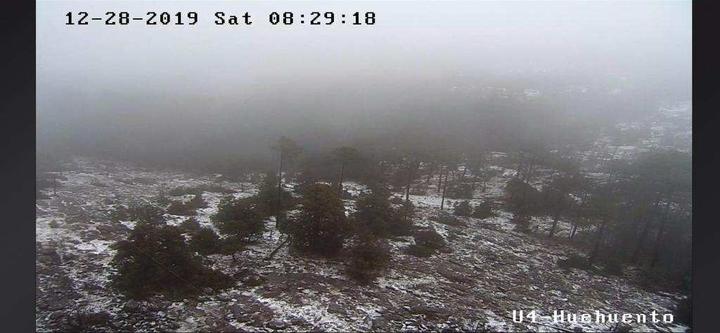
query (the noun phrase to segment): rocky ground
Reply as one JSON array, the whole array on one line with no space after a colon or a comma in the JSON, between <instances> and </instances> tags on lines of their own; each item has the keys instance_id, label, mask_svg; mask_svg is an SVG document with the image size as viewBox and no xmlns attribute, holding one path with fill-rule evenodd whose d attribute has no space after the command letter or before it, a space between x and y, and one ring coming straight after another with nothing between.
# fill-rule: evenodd
<instances>
[{"instance_id":1,"label":"rocky ground","mask_svg":"<svg viewBox=\"0 0 720 333\"><path fill-rule=\"evenodd\" d=\"M419 258L404 253L404 249L414 242L411 236L391 240L393 255L388 270L375 283L368 286L359 285L344 274L342 258L334 260L293 256L283 249L271 260L264 260L280 241L271 219L263 238L236 257L213 255L208 258L212 265L237 279L236 286L218 294L208 294L180 303L158 298L143 302L125 299L108 287L113 271L109 264L114 254L110 244L127 236L134 223L126 221L113 222L110 215L117 205L140 200L153 200L161 189L214 183L231 190L236 197L253 195L256 190L254 185L229 182L212 175L195 175L179 172L148 170L120 163L77 158L74 169L60 173L57 188L43 191L47 198L37 199L36 237L37 255L37 306L36 322L38 331L67 331L80 326L93 327L93 331L281 331L367 331L465 330L470 331L589 331L623 329L615 324L581 323L554 323L549 317L555 309L578 313L600 311L606 313L671 313L683 296L645 291L626 278L600 275L580 270L558 268L557 261L576 251L570 244L535 233L527 234L514 232L510 214L499 210L496 217L486 219L462 218L464 225L450 226L431 221L441 206L439 198L431 186L428 195L411 195L417 211L416 225L434 228L448 240L450 250L428 258ZM478 193L476 201L498 198L510 174L502 170L483 193ZM202 192L210 207L198 210L197 218L201 224L211 226L209 218L224 193ZM635 331L684 331L687 327L677 324L648 324L629 325ZM538 311L537 323L515 323L512 319L512 310ZM359 184L345 183L351 194L363 190ZM176 224L185 218L166 214L167 223ZM545 230L548 221L534 220L534 229Z\"/></svg>"}]
</instances>

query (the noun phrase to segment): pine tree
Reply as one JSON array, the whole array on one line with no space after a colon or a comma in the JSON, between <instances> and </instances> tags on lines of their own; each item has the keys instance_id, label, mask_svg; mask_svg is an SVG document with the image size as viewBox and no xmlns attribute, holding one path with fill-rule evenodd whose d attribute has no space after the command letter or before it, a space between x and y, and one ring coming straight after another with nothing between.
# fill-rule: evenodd
<instances>
[{"instance_id":1,"label":"pine tree","mask_svg":"<svg viewBox=\"0 0 720 333\"><path fill-rule=\"evenodd\" d=\"M288 221L288 232L293 249L302 252L331 256L338 253L348 235L349 227L345 214L345 209L342 202L335 191L329 186L324 184L313 184L305 190L299 214Z\"/></svg>"}]
</instances>

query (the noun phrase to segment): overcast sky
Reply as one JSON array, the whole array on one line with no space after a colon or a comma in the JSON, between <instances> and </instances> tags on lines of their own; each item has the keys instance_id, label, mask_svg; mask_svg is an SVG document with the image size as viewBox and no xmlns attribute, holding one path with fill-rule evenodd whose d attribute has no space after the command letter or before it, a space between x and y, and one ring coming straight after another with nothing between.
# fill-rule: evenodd
<instances>
[{"instance_id":1,"label":"overcast sky","mask_svg":"<svg viewBox=\"0 0 720 333\"><path fill-rule=\"evenodd\" d=\"M415 100L414 86L431 81L434 87L452 87L460 78L495 77L508 79L528 73L558 73L588 78L614 76L660 86L689 86L691 62L691 3L687 1L515 2L285 2L204 2L37 1L37 98L39 132L76 131L97 125L83 120L116 121L132 127L168 114L181 118L225 120L251 118L259 114L319 114L331 117L337 113L389 112L403 104L397 100ZM93 22L86 26L65 26L67 11L85 11L100 17L107 11L126 11L138 17L149 11L196 11L201 18L195 26L147 26L134 21L128 26L107 26ZM270 25L266 18L271 11L303 13L326 11L350 14L356 11L377 13L375 26L344 26ZM248 10L253 16L253 26L214 26L214 11L240 15ZM404 92L400 97L389 86Z\"/></svg>"}]
</instances>

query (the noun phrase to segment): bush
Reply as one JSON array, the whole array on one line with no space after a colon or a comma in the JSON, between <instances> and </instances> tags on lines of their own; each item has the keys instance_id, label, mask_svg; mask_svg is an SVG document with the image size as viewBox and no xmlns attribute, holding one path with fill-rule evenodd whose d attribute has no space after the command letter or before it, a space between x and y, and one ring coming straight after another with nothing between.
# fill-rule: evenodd
<instances>
[{"instance_id":1,"label":"bush","mask_svg":"<svg viewBox=\"0 0 720 333\"><path fill-rule=\"evenodd\" d=\"M618 258L609 258L604 262L603 267L603 272L610 275L622 276L623 274L623 266L621 260Z\"/></svg>"},{"instance_id":2,"label":"bush","mask_svg":"<svg viewBox=\"0 0 720 333\"><path fill-rule=\"evenodd\" d=\"M473 197L473 185L466 183L453 182L448 185L446 192L446 197L454 199L469 199Z\"/></svg>"},{"instance_id":3,"label":"bush","mask_svg":"<svg viewBox=\"0 0 720 333\"><path fill-rule=\"evenodd\" d=\"M530 221L529 217L522 215L515 215L511 221L511 222L515 224L514 231L516 231L524 233L530 233L531 229L530 228Z\"/></svg>"},{"instance_id":4,"label":"bush","mask_svg":"<svg viewBox=\"0 0 720 333\"><path fill-rule=\"evenodd\" d=\"M470 216L473 212L473 211L472 207L468 201L463 201L455 205L454 210L454 215L458 216L462 216L466 217Z\"/></svg>"},{"instance_id":5,"label":"bush","mask_svg":"<svg viewBox=\"0 0 720 333\"><path fill-rule=\"evenodd\" d=\"M560 268L567 269L572 268L585 269L589 268L589 264L587 259L583 256L575 254L572 254L565 259L560 259L557 263Z\"/></svg>"},{"instance_id":6,"label":"bush","mask_svg":"<svg viewBox=\"0 0 720 333\"><path fill-rule=\"evenodd\" d=\"M359 232L367 232L377 237L387 237L391 235L405 235L409 234L412 224L412 216L414 212L414 208L411 203L407 202L399 209L394 209L391 204L388 198L391 194L385 188L377 186L373 188L370 193L363 193L356 202L356 210L352 217Z\"/></svg>"},{"instance_id":7,"label":"bush","mask_svg":"<svg viewBox=\"0 0 720 333\"><path fill-rule=\"evenodd\" d=\"M141 222L162 223L164 211L162 208L148 204L133 204L128 207L120 206L115 209L111 215L111 219L114 221L130 221Z\"/></svg>"},{"instance_id":8,"label":"bush","mask_svg":"<svg viewBox=\"0 0 720 333\"><path fill-rule=\"evenodd\" d=\"M203 208L207 207L207 203L203 200L201 194L195 194L193 198L189 202L172 201L170 205L167 209L167 213L174 215L187 216L191 216L195 215L198 208Z\"/></svg>"},{"instance_id":9,"label":"bush","mask_svg":"<svg viewBox=\"0 0 720 333\"><path fill-rule=\"evenodd\" d=\"M329 256L335 255L342 248L348 232L348 226L343 203L337 195L336 190L325 184L315 184L306 188L299 214L288 221L288 233L291 238L292 248L300 252L311 253Z\"/></svg>"},{"instance_id":10,"label":"bush","mask_svg":"<svg viewBox=\"0 0 720 333\"><path fill-rule=\"evenodd\" d=\"M191 217L183 221L179 226L179 227L183 232L192 234L198 231L202 228L198 221L195 218Z\"/></svg>"},{"instance_id":11,"label":"bush","mask_svg":"<svg viewBox=\"0 0 720 333\"><path fill-rule=\"evenodd\" d=\"M277 215L281 212L291 209L295 206L295 200L288 191L282 190L280 198L281 207L278 207L278 179L276 175L272 173L267 173L262 182L259 188L259 191L256 197L258 212L264 217Z\"/></svg>"},{"instance_id":12,"label":"bush","mask_svg":"<svg viewBox=\"0 0 720 333\"><path fill-rule=\"evenodd\" d=\"M365 284L370 283L381 274L382 270L386 268L390 259L390 252L388 244L384 241L376 240L366 240L358 243L351 249L349 254L350 260L346 270L347 274L361 284Z\"/></svg>"},{"instance_id":13,"label":"bush","mask_svg":"<svg viewBox=\"0 0 720 333\"><path fill-rule=\"evenodd\" d=\"M472 212L472 217L480 219L483 219L488 218L494 216L490 204L486 201L475 207L473 214Z\"/></svg>"},{"instance_id":14,"label":"bush","mask_svg":"<svg viewBox=\"0 0 720 333\"><path fill-rule=\"evenodd\" d=\"M173 299L179 299L199 294L203 288L221 289L233 285L229 277L220 272L208 268L203 265L200 257L193 253L187 245L179 228L171 226L142 222L137 224L126 240L119 241L112 246L118 251L112 261L112 265L118 270L113 280L113 285L129 298L143 299L156 294L163 294Z\"/></svg>"},{"instance_id":15,"label":"bush","mask_svg":"<svg viewBox=\"0 0 720 333\"><path fill-rule=\"evenodd\" d=\"M456 217L446 211L440 211L436 217L434 219L436 222L447 225L452 226L464 226L465 224Z\"/></svg>"},{"instance_id":16,"label":"bush","mask_svg":"<svg viewBox=\"0 0 720 333\"><path fill-rule=\"evenodd\" d=\"M225 235L235 237L247 241L253 241L260 237L265 228L263 218L258 212L255 207L255 202L253 198L237 199L231 197L227 197L222 199L218 206L218 212L211 216L211 220L221 233Z\"/></svg>"},{"instance_id":17,"label":"bush","mask_svg":"<svg viewBox=\"0 0 720 333\"><path fill-rule=\"evenodd\" d=\"M409 201L404 201L401 207L397 209L395 214L396 218L395 222L390 225L390 233L395 236L404 236L411 235L413 230L413 219L415 212L415 206Z\"/></svg>"},{"instance_id":18,"label":"bush","mask_svg":"<svg viewBox=\"0 0 720 333\"><path fill-rule=\"evenodd\" d=\"M221 244L220 240L218 236L212 229L205 227L200 227L200 229L193 233L190 243L190 249L203 255L219 253L221 249Z\"/></svg>"},{"instance_id":19,"label":"bush","mask_svg":"<svg viewBox=\"0 0 720 333\"><path fill-rule=\"evenodd\" d=\"M393 204L402 204L406 201L400 197L394 196L389 201Z\"/></svg>"},{"instance_id":20,"label":"bush","mask_svg":"<svg viewBox=\"0 0 720 333\"><path fill-rule=\"evenodd\" d=\"M415 243L408 248L408 254L414 255L420 257L428 257L434 254L439 250L446 246L446 243L443 237L433 229L427 230L420 230L415 233L414 237Z\"/></svg>"},{"instance_id":21,"label":"bush","mask_svg":"<svg viewBox=\"0 0 720 333\"><path fill-rule=\"evenodd\" d=\"M196 188L198 187L179 186L169 190L167 195L174 196L181 196L185 195L190 194L196 195L201 193L200 189Z\"/></svg>"},{"instance_id":22,"label":"bush","mask_svg":"<svg viewBox=\"0 0 720 333\"><path fill-rule=\"evenodd\" d=\"M538 204L542 202L542 197L540 192L532 186L517 178L512 178L507 184L505 190L506 204L508 209L517 215L530 215L538 211Z\"/></svg>"}]
</instances>

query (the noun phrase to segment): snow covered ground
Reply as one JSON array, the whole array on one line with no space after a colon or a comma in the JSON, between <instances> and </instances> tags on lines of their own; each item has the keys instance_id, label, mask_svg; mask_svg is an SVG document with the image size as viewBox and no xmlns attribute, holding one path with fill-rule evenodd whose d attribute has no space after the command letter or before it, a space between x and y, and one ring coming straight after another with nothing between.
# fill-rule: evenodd
<instances>
[{"instance_id":1,"label":"snow covered ground","mask_svg":"<svg viewBox=\"0 0 720 333\"><path fill-rule=\"evenodd\" d=\"M581 270L557 268L557 260L576 250L542 236L515 232L510 221L512 214L501 211L494 217L486 219L462 218L466 226L450 226L434 222L441 201L432 186L426 195L410 195L417 208L416 224L434 228L446 238L452 251L421 259L404 253L404 249L413 243L412 237L399 237L391 241L393 255L388 270L372 285L362 287L344 275L342 258L333 260L293 256L283 249L271 261L263 259L279 244L279 236L271 220L262 239L237 256L237 263L231 256L213 255L208 258L217 269L237 278L236 287L183 302L174 302L161 298L140 302L124 299L108 286L114 270L108 265L115 252L108 245L127 236L133 224L127 221L113 222L109 215L119 205L141 200L153 200L162 188L215 184L234 191L234 197L244 197L257 193L253 185L218 181L216 177L192 175L180 172L146 170L121 163L78 158L77 169L65 172L56 193L46 192L50 198L37 200L37 309L36 322L38 331L59 331L82 314L99 322L98 330L243 331L317 331L399 331L433 330L504 331L613 330L615 324L553 323L544 318L535 323L514 323L511 317L512 310L536 311L544 317L555 311L626 313L671 313L682 295L648 292L620 277L595 275ZM502 193L502 186L512 172L501 172L488 183L486 192L477 194L473 204L486 200L498 200ZM208 208L199 209L196 218L203 225L212 226L209 219L223 193L202 192ZM684 331L683 325L633 325L637 331ZM355 196L363 190L363 185L347 182L344 187ZM245 283L247 276L257 277L262 283ZM167 215L168 223L179 223L183 219ZM545 231L544 221L535 221L536 226ZM445 207L449 209L456 200L448 200Z\"/></svg>"}]
</instances>

